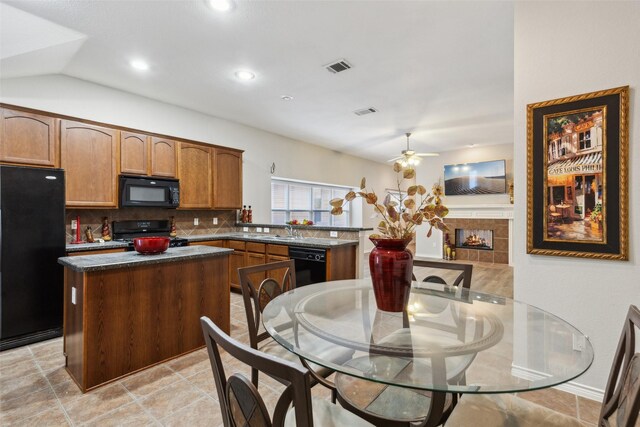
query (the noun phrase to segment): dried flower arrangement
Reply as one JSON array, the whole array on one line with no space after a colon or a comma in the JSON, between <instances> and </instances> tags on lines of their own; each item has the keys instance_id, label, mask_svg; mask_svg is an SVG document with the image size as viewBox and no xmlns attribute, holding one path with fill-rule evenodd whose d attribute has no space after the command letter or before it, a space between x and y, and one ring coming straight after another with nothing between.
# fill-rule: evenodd
<instances>
[{"instance_id":1,"label":"dried flower arrangement","mask_svg":"<svg viewBox=\"0 0 640 427\"><path fill-rule=\"evenodd\" d=\"M378 197L374 190L366 190L366 178L362 178L359 192L350 191L342 198L335 198L330 201L332 208L331 215L342 215L344 204L352 201L357 197L363 198L382 219L377 227L379 234L371 235L371 238L404 239L412 238L416 226L426 223L430 225L427 237L431 236L434 227L442 231L449 231L443 220L448 213L448 209L442 202L443 191L440 184L434 184L430 195L423 185L411 185L404 192L401 185L405 179L415 179L415 168L404 168L396 162L393 167L397 175L397 194L387 193L382 203L378 203Z\"/></svg>"}]
</instances>

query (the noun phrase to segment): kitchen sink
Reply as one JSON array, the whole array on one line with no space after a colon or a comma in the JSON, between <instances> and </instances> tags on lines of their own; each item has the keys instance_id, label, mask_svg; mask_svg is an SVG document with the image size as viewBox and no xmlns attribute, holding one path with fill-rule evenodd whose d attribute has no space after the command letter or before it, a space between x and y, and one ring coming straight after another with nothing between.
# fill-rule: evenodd
<instances>
[{"instance_id":1,"label":"kitchen sink","mask_svg":"<svg viewBox=\"0 0 640 427\"><path fill-rule=\"evenodd\" d=\"M268 236L259 236L260 239L273 240L295 240L299 239L299 238L292 236L276 236L270 235Z\"/></svg>"}]
</instances>

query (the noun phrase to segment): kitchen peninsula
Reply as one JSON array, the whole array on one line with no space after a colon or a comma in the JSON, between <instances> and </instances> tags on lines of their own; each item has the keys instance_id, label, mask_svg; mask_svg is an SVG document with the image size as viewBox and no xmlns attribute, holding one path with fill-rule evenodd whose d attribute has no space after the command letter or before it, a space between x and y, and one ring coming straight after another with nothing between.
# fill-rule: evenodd
<instances>
[{"instance_id":1,"label":"kitchen peninsula","mask_svg":"<svg viewBox=\"0 0 640 427\"><path fill-rule=\"evenodd\" d=\"M233 251L229 249L204 246L170 248L160 255L142 255L135 252L124 252L59 258L58 262L65 267L64 308L64 349L67 370L83 392L142 369L202 347L204 343L199 321L200 316L208 316L228 334L230 326L230 301L228 280L228 255Z\"/></svg>"}]
</instances>

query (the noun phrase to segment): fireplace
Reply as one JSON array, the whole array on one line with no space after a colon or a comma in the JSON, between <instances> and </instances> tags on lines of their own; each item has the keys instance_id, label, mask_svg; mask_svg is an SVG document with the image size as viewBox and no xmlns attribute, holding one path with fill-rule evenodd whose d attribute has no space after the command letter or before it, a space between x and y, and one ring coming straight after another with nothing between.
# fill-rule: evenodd
<instances>
[{"instance_id":1,"label":"fireplace","mask_svg":"<svg viewBox=\"0 0 640 427\"><path fill-rule=\"evenodd\" d=\"M493 250L493 230L487 229L465 228L455 228L455 244L456 248L483 250Z\"/></svg>"}]
</instances>

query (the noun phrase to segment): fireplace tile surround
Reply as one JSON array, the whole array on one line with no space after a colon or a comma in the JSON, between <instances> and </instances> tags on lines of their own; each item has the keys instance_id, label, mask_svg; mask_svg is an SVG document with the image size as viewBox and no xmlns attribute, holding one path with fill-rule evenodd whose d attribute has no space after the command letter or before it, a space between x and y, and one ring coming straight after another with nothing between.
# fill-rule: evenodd
<instances>
[{"instance_id":1,"label":"fireplace tile surround","mask_svg":"<svg viewBox=\"0 0 640 427\"><path fill-rule=\"evenodd\" d=\"M480 229L493 231L493 250L484 250L461 248L456 248L456 259L462 261L474 261L503 264L509 264L512 250L510 242L512 230L513 214L513 205L498 205L494 206L449 206L450 213L446 220L447 225L450 229L449 236L451 242L455 244L455 229Z\"/></svg>"}]
</instances>

